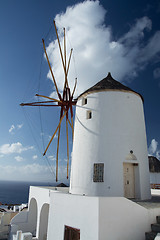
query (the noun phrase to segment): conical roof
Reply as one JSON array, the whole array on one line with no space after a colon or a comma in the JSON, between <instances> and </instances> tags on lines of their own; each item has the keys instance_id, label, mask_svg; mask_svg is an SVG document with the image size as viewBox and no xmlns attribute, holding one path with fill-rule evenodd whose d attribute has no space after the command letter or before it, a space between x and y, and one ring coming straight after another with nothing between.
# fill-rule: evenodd
<instances>
[{"instance_id":1,"label":"conical roof","mask_svg":"<svg viewBox=\"0 0 160 240\"><path fill-rule=\"evenodd\" d=\"M126 91L133 92L139 95L142 99L143 101L143 97L138 93L134 91L130 88L126 86L112 78L111 73L109 72L106 78L103 79L96 84L90 88L88 89L79 96L78 98L85 94L93 92L96 92L110 90Z\"/></svg>"}]
</instances>

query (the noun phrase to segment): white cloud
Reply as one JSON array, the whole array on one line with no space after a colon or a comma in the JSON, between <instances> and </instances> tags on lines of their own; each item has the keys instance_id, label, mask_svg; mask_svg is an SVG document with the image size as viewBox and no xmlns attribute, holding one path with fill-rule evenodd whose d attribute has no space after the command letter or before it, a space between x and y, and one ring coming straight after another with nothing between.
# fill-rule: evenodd
<instances>
[{"instance_id":1,"label":"white cloud","mask_svg":"<svg viewBox=\"0 0 160 240\"><path fill-rule=\"evenodd\" d=\"M57 133L56 135L55 133L54 139L57 139L58 137ZM50 134L48 137L48 139L49 141L52 137Z\"/></svg>"},{"instance_id":2,"label":"white cloud","mask_svg":"<svg viewBox=\"0 0 160 240\"><path fill-rule=\"evenodd\" d=\"M152 139L151 143L148 150L148 155L150 156L154 156L158 159L160 160L160 150L158 148L158 142L154 139Z\"/></svg>"},{"instance_id":3,"label":"white cloud","mask_svg":"<svg viewBox=\"0 0 160 240\"><path fill-rule=\"evenodd\" d=\"M58 134L55 134L54 138L58 138Z\"/></svg>"},{"instance_id":4,"label":"white cloud","mask_svg":"<svg viewBox=\"0 0 160 240\"><path fill-rule=\"evenodd\" d=\"M15 160L18 162L20 162L24 161L24 158L20 156L15 156Z\"/></svg>"},{"instance_id":5,"label":"white cloud","mask_svg":"<svg viewBox=\"0 0 160 240\"><path fill-rule=\"evenodd\" d=\"M151 20L147 17L137 19L135 23L128 32L118 39L113 39L112 30L110 26L104 24L106 11L100 3L99 1L85 1L68 8L65 13L58 14L55 18L61 42L63 41L62 28L66 27L68 45L67 46L67 52L69 57L70 48L69 43L71 43L74 50L74 58L76 61L77 76L75 73L74 63L72 57L68 80L69 78L69 83L73 88L75 76L76 77L78 77L78 83L76 96L106 76L108 72L111 72L114 78L120 81L122 81L127 78L134 78L142 70L146 67L149 62L155 58L160 51L160 31L156 32L148 41L145 46L143 39L145 35L145 30L150 31L152 26ZM47 51L59 89L62 91L64 82L64 75L58 47L58 43L56 39L53 43L52 41L47 48ZM51 79L50 72L47 76Z\"/></svg>"},{"instance_id":6,"label":"white cloud","mask_svg":"<svg viewBox=\"0 0 160 240\"><path fill-rule=\"evenodd\" d=\"M149 39L148 43L144 48L140 49L141 51L139 55L138 54L139 59L139 63L144 64L148 64L146 63L150 60L153 60L153 58L156 58L158 53L160 52L160 31L158 31Z\"/></svg>"},{"instance_id":7,"label":"white cloud","mask_svg":"<svg viewBox=\"0 0 160 240\"><path fill-rule=\"evenodd\" d=\"M23 126L23 124L18 124L17 127L19 129L21 129Z\"/></svg>"},{"instance_id":8,"label":"white cloud","mask_svg":"<svg viewBox=\"0 0 160 240\"><path fill-rule=\"evenodd\" d=\"M152 27L152 23L151 20L147 17L143 17L143 18L136 20L136 21L135 25L131 27L131 29L118 41L128 46L130 45L132 46L133 44L137 44L139 43L139 39L143 39L144 35L144 31L145 29L149 31L149 29L150 31Z\"/></svg>"},{"instance_id":9,"label":"white cloud","mask_svg":"<svg viewBox=\"0 0 160 240\"><path fill-rule=\"evenodd\" d=\"M56 93L55 91L51 93L50 96L52 98L58 99L57 98L57 91ZM58 103L53 103L56 105Z\"/></svg>"},{"instance_id":10,"label":"white cloud","mask_svg":"<svg viewBox=\"0 0 160 240\"><path fill-rule=\"evenodd\" d=\"M9 130L9 133L13 133L13 130L14 132L17 128L18 130L21 129L23 126L23 124L17 124L17 125L16 127L13 123Z\"/></svg>"},{"instance_id":11,"label":"white cloud","mask_svg":"<svg viewBox=\"0 0 160 240\"><path fill-rule=\"evenodd\" d=\"M154 139L153 138L149 147L149 150L148 151L150 155L155 154L156 150L157 150L158 142Z\"/></svg>"},{"instance_id":12,"label":"white cloud","mask_svg":"<svg viewBox=\"0 0 160 240\"><path fill-rule=\"evenodd\" d=\"M13 133L13 130L15 130L15 126L13 125L12 125L9 130L9 133Z\"/></svg>"},{"instance_id":13,"label":"white cloud","mask_svg":"<svg viewBox=\"0 0 160 240\"><path fill-rule=\"evenodd\" d=\"M13 180L34 181L49 181L54 182L55 180L55 168L56 167L52 166L52 174L48 166L34 163L33 164L23 165L25 166L14 165L16 166L6 165L4 166L0 165L0 171L1 173L0 178L4 180ZM66 179L66 167L59 165L59 174L58 176L59 182L67 182Z\"/></svg>"},{"instance_id":14,"label":"white cloud","mask_svg":"<svg viewBox=\"0 0 160 240\"><path fill-rule=\"evenodd\" d=\"M20 142L16 142L18 143L6 144L2 144L4 145L0 146L0 153L5 155L8 154L17 153L21 153L21 152L33 149L33 146L24 147Z\"/></svg>"},{"instance_id":15,"label":"white cloud","mask_svg":"<svg viewBox=\"0 0 160 240\"><path fill-rule=\"evenodd\" d=\"M38 156L37 155L33 155L33 157L32 157L34 160L38 158Z\"/></svg>"},{"instance_id":16,"label":"white cloud","mask_svg":"<svg viewBox=\"0 0 160 240\"><path fill-rule=\"evenodd\" d=\"M53 155L49 155L51 156L48 156L48 159L52 161L55 161L56 159Z\"/></svg>"},{"instance_id":17,"label":"white cloud","mask_svg":"<svg viewBox=\"0 0 160 240\"><path fill-rule=\"evenodd\" d=\"M155 79L160 78L160 68L156 68L153 72L153 75Z\"/></svg>"},{"instance_id":18,"label":"white cloud","mask_svg":"<svg viewBox=\"0 0 160 240\"><path fill-rule=\"evenodd\" d=\"M50 174L50 172L47 166L37 164L33 163L35 164L30 164L22 166L16 166L18 165L12 166L9 165L5 166L1 166L0 164L0 170L2 174L1 175L1 179L8 179L23 180L27 180L29 179L30 181L34 180L39 180L36 178L43 179L43 176L48 177L46 176Z\"/></svg>"}]
</instances>

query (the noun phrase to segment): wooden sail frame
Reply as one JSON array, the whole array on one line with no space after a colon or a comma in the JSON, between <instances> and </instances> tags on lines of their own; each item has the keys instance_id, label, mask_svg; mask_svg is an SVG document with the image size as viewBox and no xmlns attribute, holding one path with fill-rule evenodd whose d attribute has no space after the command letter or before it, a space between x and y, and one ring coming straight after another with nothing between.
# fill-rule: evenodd
<instances>
[{"instance_id":1,"label":"wooden sail frame","mask_svg":"<svg viewBox=\"0 0 160 240\"><path fill-rule=\"evenodd\" d=\"M72 94L71 93L68 81L68 74L72 55L73 49L71 48L68 60L67 62L66 43L66 35L65 28L63 28L64 46L64 53L62 53L62 50L60 41L55 21L54 20L54 25L59 47L60 55L62 63L64 73L65 81L64 80L63 94L61 95L58 89L58 87L52 69L47 53L44 39L42 39L43 46L45 54L51 74L55 88L57 93L58 99L52 98L44 95L36 94L36 96L48 99L45 101L26 103L22 103L19 105L24 106L38 106L55 107L59 107L61 108L60 113L60 119L58 125L51 138L43 154L43 156L45 155L47 151L57 132L58 131L57 145L56 162L56 181L58 181L58 162L59 150L60 140L61 124L64 118L66 118L66 127L67 149L67 180L69 176L69 141L68 126L68 122L71 127L72 133L72 140L74 135L73 120L73 106L76 105L76 100L73 99L73 98L77 84L77 78L75 79L75 83ZM69 111L70 113L71 121L70 123L69 117Z\"/></svg>"}]
</instances>

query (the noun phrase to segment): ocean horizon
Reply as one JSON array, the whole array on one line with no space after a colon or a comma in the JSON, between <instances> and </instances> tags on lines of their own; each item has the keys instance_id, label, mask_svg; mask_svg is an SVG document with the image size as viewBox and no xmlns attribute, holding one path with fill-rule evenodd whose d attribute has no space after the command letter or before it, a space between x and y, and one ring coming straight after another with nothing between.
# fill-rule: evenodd
<instances>
[{"instance_id":1,"label":"ocean horizon","mask_svg":"<svg viewBox=\"0 0 160 240\"><path fill-rule=\"evenodd\" d=\"M15 181L8 181L0 180L0 201L3 205L6 204L17 204L28 203L29 191L30 186L54 186L58 185L56 183L44 182L33 182Z\"/></svg>"}]
</instances>

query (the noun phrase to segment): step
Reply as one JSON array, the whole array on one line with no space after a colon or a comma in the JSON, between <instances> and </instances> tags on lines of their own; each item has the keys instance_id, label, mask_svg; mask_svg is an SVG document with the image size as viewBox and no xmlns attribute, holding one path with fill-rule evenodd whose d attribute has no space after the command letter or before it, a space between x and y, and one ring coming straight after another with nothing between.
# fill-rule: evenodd
<instances>
[{"instance_id":1,"label":"step","mask_svg":"<svg viewBox=\"0 0 160 240\"><path fill-rule=\"evenodd\" d=\"M153 232L160 233L160 224L156 223L157 224L151 224L151 228Z\"/></svg>"},{"instance_id":2,"label":"step","mask_svg":"<svg viewBox=\"0 0 160 240\"><path fill-rule=\"evenodd\" d=\"M156 219L158 224L160 224L160 216L157 216Z\"/></svg>"},{"instance_id":3,"label":"step","mask_svg":"<svg viewBox=\"0 0 160 240\"><path fill-rule=\"evenodd\" d=\"M146 232L145 235L145 239L148 240L154 240L157 234L156 232Z\"/></svg>"}]
</instances>

